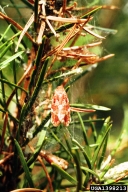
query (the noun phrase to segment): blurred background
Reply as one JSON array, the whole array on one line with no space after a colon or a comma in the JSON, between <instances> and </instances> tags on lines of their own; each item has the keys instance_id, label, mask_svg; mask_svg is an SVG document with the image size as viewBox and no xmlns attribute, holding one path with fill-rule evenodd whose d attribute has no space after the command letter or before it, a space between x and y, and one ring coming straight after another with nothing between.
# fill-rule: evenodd
<instances>
[{"instance_id":1,"label":"blurred background","mask_svg":"<svg viewBox=\"0 0 128 192\"><path fill-rule=\"evenodd\" d=\"M102 56L112 53L116 55L115 56L107 60L100 62L96 68L92 70L92 72L88 75L84 77L77 83L77 87L82 87L85 95L85 100L90 103L102 105L111 108L111 111L107 112L100 112L99 115L104 117L109 115L112 117L114 129L120 130L123 125L124 119L124 114L126 110L127 112L128 106L127 108L128 102L128 0L103 0L101 1L94 1L92 2L98 2L97 5L106 5L111 7L110 9L103 9L96 13L96 18L95 16L94 24L97 26L106 28L102 35L106 37L106 39L102 41ZM112 10L112 6L115 6L115 9ZM88 3L93 1L87 1ZM117 6L120 9L116 9ZM112 31L108 29L114 29ZM115 34L114 32L115 29ZM128 116L127 119L128 121Z\"/></svg>"}]
</instances>

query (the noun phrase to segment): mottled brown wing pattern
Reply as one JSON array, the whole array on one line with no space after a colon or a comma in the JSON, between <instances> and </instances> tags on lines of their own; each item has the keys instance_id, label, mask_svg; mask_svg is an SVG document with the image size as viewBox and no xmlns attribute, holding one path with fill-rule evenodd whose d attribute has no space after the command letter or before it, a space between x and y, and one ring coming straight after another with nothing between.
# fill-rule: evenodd
<instances>
[{"instance_id":1,"label":"mottled brown wing pattern","mask_svg":"<svg viewBox=\"0 0 128 192\"><path fill-rule=\"evenodd\" d=\"M55 92L52 99L51 110L51 121L53 125L53 126L57 127L61 123L65 125L65 126L69 126L70 120L71 122L70 115L70 106L68 98L63 86L61 85L62 86L58 86L55 90Z\"/></svg>"}]
</instances>

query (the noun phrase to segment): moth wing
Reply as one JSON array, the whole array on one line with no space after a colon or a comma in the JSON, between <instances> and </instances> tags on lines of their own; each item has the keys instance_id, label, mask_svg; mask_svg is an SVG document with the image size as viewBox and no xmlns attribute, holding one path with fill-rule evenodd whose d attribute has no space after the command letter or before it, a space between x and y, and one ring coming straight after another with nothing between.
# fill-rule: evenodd
<instances>
[{"instance_id":1,"label":"moth wing","mask_svg":"<svg viewBox=\"0 0 128 192\"><path fill-rule=\"evenodd\" d=\"M69 108L65 115L63 123L65 126L69 126L69 124L71 121L70 112L70 108Z\"/></svg>"},{"instance_id":2,"label":"moth wing","mask_svg":"<svg viewBox=\"0 0 128 192\"><path fill-rule=\"evenodd\" d=\"M62 86L58 86L55 91L52 101L51 108L51 120L52 124L56 127L61 123L65 125L65 126L69 126L70 120L70 106L68 98L66 93L63 87Z\"/></svg>"},{"instance_id":3,"label":"moth wing","mask_svg":"<svg viewBox=\"0 0 128 192\"><path fill-rule=\"evenodd\" d=\"M58 125L59 127L60 121L58 117L58 115L56 115L56 114L52 112L51 115L51 124L52 122L53 126L57 127Z\"/></svg>"}]
</instances>

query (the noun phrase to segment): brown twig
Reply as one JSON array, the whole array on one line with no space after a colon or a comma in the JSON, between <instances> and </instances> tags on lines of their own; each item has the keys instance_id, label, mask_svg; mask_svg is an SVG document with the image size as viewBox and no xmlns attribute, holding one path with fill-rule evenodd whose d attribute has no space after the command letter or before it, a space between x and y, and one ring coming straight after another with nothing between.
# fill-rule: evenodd
<instances>
[{"instance_id":1,"label":"brown twig","mask_svg":"<svg viewBox=\"0 0 128 192\"><path fill-rule=\"evenodd\" d=\"M4 163L11 157L15 154L14 153L13 151L12 153L10 153L1 160L0 161L0 165ZM5 152L5 154L6 154L6 153Z\"/></svg>"},{"instance_id":2,"label":"brown twig","mask_svg":"<svg viewBox=\"0 0 128 192\"><path fill-rule=\"evenodd\" d=\"M2 16L0 18L5 20L10 23L18 29L21 30L23 30L23 27L16 22L12 19L6 15L4 15L4 14L0 12L0 16ZM29 39L32 43L33 42L33 38L29 35L30 34L26 32L25 34Z\"/></svg>"},{"instance_id":3,"label":"brown twig","mask_svg":"<svg viewBox=\"0 0 128 192\"><path fill-rule=\"evenodd\" d=\"M3 147L4 143L4 139L6 131L7 124L8 120L8 114L7 111L4 118L4 122L3 126L1 139L0 148L0 154L1 154Z\"/></svg>"},{"instance_id":4,"label":"brown twig","mask_svg":"<svg viewBox=\"0 0 128 192\"><path fill-rule=\"evenodd\" d=\"M53 192L54 192L53 189L52 183L49 173L48 173L46 168L40 156L37 157L37 158L40 163L42 166L47 178L49 182L50 191ZM34 152L34 148L28 144L28 145L32 152Z\"/></svg>"}]
</instances>

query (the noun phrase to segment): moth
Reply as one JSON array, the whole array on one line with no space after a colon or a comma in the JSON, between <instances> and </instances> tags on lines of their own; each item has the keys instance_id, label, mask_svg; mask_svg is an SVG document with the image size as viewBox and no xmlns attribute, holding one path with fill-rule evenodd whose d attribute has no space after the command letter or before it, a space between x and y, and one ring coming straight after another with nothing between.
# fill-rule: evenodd
<instances>
[{"instance_id":1,"label":"moth","mask_svg":"<svg viewBox=\"0 0 128 192\"><path fill-rule=\"evenodd\" d=\"M55 89L55 91L52 99L51 110L51 122L55 128L56 127L59 126L61 123L65 125L65 126L69 126L69 124L71 121L70 113L71 111L82 112L95 112L95 110L93 109L86 109L75 107L70 107L70 105L68 97L63 86L63 85L59 86Z\"/></svg>"},{"instance_id":2,"label":"moth","mask_svg":"<svg viewBox=\"0 0 128 192\"><path fill-rule=\"evenodd\" d=\"M55 90L52 100L51 109L51 121L53 125L54 126L56 127L60 125L61 123L65 125L65 126L69 126L70 120L71 122L70 113L70 105L68 97L65 91L63 86L61 85L62 86L58 86Z\"/></svg>"}]
</instances>

